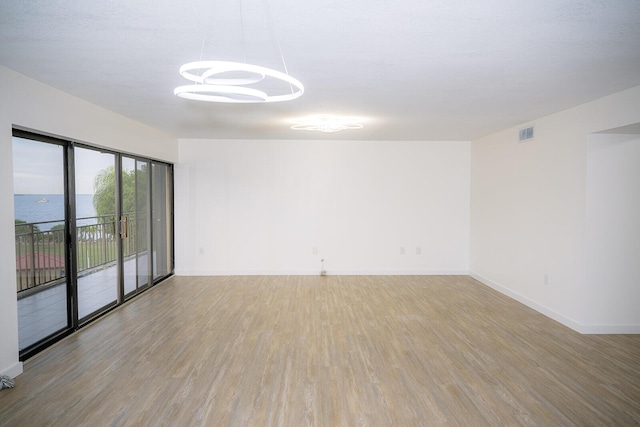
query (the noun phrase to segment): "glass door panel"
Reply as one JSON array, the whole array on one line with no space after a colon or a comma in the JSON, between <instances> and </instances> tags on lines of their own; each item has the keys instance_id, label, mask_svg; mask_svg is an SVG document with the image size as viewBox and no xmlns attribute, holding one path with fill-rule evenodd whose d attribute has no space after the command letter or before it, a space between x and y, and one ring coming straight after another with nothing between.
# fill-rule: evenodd
<instances>
[{"instance_id":1,"label":"glass door panel","mask_svg":"<svg viewBox=\"0 0 640 427\"><path fill-rule=\"evenodd\" d=\"M152 162L152 225L153 237L152 241L153 249L152 253L153 277L154 280L168 275L172 272L172 223L171 219L172 197L172 178L171 169L168 165Z\"/></svg>"},{"instance_id":2,"label":"glass door panel","mask_svg":"<svg viewBox=\"0 0 640 427\"><path fill-rule=\"evenodd\" d=\"M150 200L149 162L134 159L123 156L121 160L122 169L121 173L122 193L122 213L121 218L123 230L122 234L124 290L125 295L129 295L149 285L150 267L151 260L149 256L150 240L149 228Z\"/></svg>"},{"instance_id":3,"label":"glass door panel","mask_svg":"<svg viewBox=\"0 0 640 427\"><path fill-rule=\"evenodd\" d=\"M91 315L96 314L117 303L118 291L117 247L116 218L116 186L115 155L81 147L75 147L76 219L76 230L78 301L78 318L83 319Z\"/></svg>"},{"instance_id":4,"label":"glass door panel","mask_svg":"<svg viewBox=\"0 0 640 427\"><path fill-rule=\"evenodd\" d=\"M65 218L65 161L64 146L52 143L42 142L13 136L14 201L16 266L18 310L19 348L21 352L71 327L67 279L67 254L65 240L67 227Z\"/></svg>"}]
</instances>

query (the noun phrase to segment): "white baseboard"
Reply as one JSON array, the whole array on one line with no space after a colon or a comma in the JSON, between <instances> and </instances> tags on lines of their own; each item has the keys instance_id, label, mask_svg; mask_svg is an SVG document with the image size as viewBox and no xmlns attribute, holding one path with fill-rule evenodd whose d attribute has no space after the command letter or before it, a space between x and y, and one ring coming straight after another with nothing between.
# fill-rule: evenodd
<instances>
[{"instance_id":1,"label":"white baseboard","mask_svg":"<svg viewBox=\"0 0 640 427\"><path fill-rule=\"evenodd\" d=\"M583 324L574 320L523 296L478 274L474 272L469 272L470 276L482 283L501 293L514 299L546 316L582 334L640 334L640 325L614 325L592 324Z\"/></svg>"},{"instance_id":2,"label":"white baseboard","mask_svg":"<svg viewBox=\"0 0 640 427\"><path fill-rule=\"evenodd\" d=\"M11 377L9 378L14 378L23 373L23 363L21 362L17 362L12 365L0 371L0 375L5 375Z\"/></svg>"},{"instance_id":3,"label":"white baseboard","mask_svg":"<svg viewBox=\"0 0 640 427\"><path fill-rule=\"evenodd\" d=\"M640 325L610 325L601 324L597 325L582 325L581 330L578 331L584 334L640 334Z\"/></svg>"},{"instance_id":4,"label":"white baseboard","mask_svg":"<svg viewBox=\"0 0 640 427\"><path fill-rule=\"evenodd\" d=\"M288 276L302 276L319 275L319 271L291 270L175 270L175 275L178 276L271 276L275 275Z\"/></svg>"},{"instance_id":5,"label":"white baseboard","mask_svg":"<svg viewBox=\"0 0 640 427\"><path fill-rule=\"evenodd\" d=\"M327 275L369 275L378 276L382 275L397 276L407 275L411 276L416 275L468 275L468 270L433 270L429 269L425 270L397 270L335 270L327 271Z\"/></svg>"},{"instance_id":6,"label":"white baseboard","mask_svg":"<svg viewBox=\"0 0 640 427\"><path fill-rule=\"evenodd\" d=\"M175 275L180 276L244 276L267 275L296 275L305 276L320 275L319 270L180 270L176 269ZM392 276L403 275L469 275L469 270L397 270L327 270L327 275L388 275Z\"/></svg>"},{"instance_id":7,"label":"white baseboard","mask_svg":"<svg viewBox=\"0 0 640 427\"><path fill-rule=\"evenodd\" d=\"M556 321L578 332L583 333L581 330L582 325L574 320L559 313L551 309L525 297L476 273L474 272L470 272L470 276L482 283L503 294L510 297Z\"/></svg>"}]
</instances>

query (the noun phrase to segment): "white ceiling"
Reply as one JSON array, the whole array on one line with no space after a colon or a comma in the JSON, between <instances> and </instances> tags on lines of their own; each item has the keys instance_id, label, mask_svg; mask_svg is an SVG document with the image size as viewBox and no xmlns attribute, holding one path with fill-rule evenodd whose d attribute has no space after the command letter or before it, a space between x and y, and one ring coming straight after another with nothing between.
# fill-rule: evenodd
<instances>
[{"instance_id":1,"label":"white ceiling","mask_svg":"<svg viewBox=\"0 0 640 427\"><path fill-rule=\"evenodd\" d=\"M469 140L640 84L640 0L484 0L403 0L179 0L0 0L0 64L37 80L178 137L191 138L421 140ZM185 100L172 95L174 87L189 83L177 73L181 64L201 59L243 61L283 71L277 40L280 44L289 73L305 84L305 95L294 101L269 104L216 104ZM369 117L364 129L327 134L290 130L286 119L316 113L332 113Z\"/></svg>"}]
</instances>

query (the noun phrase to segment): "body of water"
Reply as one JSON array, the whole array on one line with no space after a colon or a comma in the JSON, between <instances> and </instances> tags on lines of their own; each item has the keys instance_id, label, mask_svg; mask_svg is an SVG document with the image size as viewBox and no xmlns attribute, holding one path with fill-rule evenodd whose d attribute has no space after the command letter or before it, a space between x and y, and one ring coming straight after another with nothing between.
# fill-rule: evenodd
<instances>
[{"instance_id":1,"label":"body of water","mask_svg":"<svg viewBox=\"0 0 640 427\"><path fill-rule=\"evenodd\" d=\"M60 194L16 194L14 197L14 218L25 221L28 223L35 223L47 221L57 221L62 222L64 219L64 195ZM92 217L96 216L95 210L93 204L93 194L81 194L76 196L76 208L77 218ZM55 223L39 225L40 230L45 231L57 224ZM95 223L95 221L91 222L83 221L83 224Z\"/></svg>"}]
</instances>

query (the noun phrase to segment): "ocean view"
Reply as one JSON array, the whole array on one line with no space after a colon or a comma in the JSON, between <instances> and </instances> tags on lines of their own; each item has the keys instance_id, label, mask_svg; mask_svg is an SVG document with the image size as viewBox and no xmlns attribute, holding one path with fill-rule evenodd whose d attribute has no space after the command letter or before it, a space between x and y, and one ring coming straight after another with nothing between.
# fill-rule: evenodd
<instances>
[{"instance_id":1,"label":"ocean view","mask_svg":"<svg viewBox=\"0 0 640 427\"><path fill-rule=\"evenodd\" d=\"M64 195L60 194L16 194L14 197L14 218L25 221L28 223L33 223L45 221L53 221L57 220L62 221L64 218ZM81 194L76 196L76 212L78 218L91 217L96 215L93 203L93 194ZM55 223L50 224L42 224L39 228L43 231L49 230ZM93 223L84 221L83 224Z\"/></svg>"}]
</instances>

